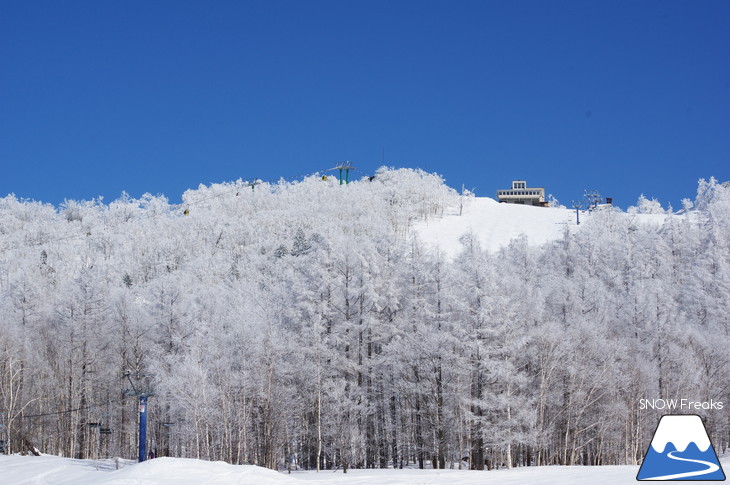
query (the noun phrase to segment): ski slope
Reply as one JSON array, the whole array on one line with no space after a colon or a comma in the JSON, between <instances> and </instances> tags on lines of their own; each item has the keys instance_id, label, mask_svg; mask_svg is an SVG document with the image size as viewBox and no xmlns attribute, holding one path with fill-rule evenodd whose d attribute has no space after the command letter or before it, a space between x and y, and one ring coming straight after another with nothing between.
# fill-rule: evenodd
<instances>
[{"instance_id":1,"label":"ski slope","mask_svg":"<svg viewBox=\"0 0 730 485\"><path fill-rule=\"evenodd\" d=\"M479 242L482 248L493 253L506 246L514 239L524 235L530 245L540 245L561 238L566 230L572 233L579 230L581 226L576 224L576 210L561 208L549 208L500 203L488 197L465 198L461 216L458 207L452 208L441 218L434 218L414 224L414 230L418 238L428 246L440 248L448 258L453 258L461 249L460 239L463 234L471 232ZM663 214L649 214L633 215L625 214L626 217L632 217L643 223L660 224L668 217ZM586 222L592 214L586 211L580 211L580 223Z\"/></svg>"},{"instance_id":2,"label":"ski slope","mask_svg":"<svg viewBox=\"0 0 730 485\"><path fill-rule=\"evenodd\" d=\"M341 471L303 472L282 473L250 465L239 466L216 462L178 458L159 458L139 464L123 460L118 471L114 460L77 460L47 455L39 456L1 455L0 460L0 483L11 485L171 485L414 485L515 485L522 484L545 485L625 485L634 484L638 466L572 467L532 467L492 471L392 469L378 470L351 470L345 475ZM726 468L729 460L727 456L720 460Z\"/></svg>"},{"instance_id":3,"label":"ski slope","mask_svg":"<svg viewBox=\"0 0 730 485\"><path fill-rule=\"evenodd\" d=\"M414 228L420 240L430 246L438 247L449 257L455 256L461 248L459 240L463 234L470 232L476 237L483 249L493 253L510 243L510 241L522 235L527 236L529 244L538 245L561 238L565 230L572 231L577 230L575 210L536 207L512 204L501 204L491 198L483 197L465 198L462 215L458 214L458 208L453 208L441 218L436 218L416 224ZM587 216L582 213L581 217Z\"/></svg>"}]
</instances>

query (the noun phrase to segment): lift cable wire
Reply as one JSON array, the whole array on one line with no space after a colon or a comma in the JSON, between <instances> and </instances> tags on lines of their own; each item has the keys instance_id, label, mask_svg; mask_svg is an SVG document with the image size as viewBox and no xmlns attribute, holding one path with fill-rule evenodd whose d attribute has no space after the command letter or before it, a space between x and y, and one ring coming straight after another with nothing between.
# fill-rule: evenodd
<instances>
[{"instance_id":1,"label":"lift cable wire","mask_svg":"<svg viewBox=\"0 0 730 485\"><path fill-rule=\"evenodd\" d=\"M60 411L37 414L28 415L24 414L19 414L15 419L22 419L42 417L58 415L76 412L79 411L98 408L110 405L112 402L116 404L122 402L121 400L117 400L111 401L108 400L103 403L97 404L71 409ZM4 414L9 410L0 410Z\"/></svg>"}]
</instances>

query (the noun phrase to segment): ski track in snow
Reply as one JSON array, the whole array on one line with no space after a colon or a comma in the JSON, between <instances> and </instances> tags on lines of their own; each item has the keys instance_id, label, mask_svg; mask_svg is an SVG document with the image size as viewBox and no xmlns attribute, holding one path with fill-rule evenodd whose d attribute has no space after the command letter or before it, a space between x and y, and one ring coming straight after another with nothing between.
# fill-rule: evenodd
<instances>
[{"instance_id":1,"label":"ski track in snow","mask_svg":"<svg viewBox=\"0 0 730 485\"><path fill-rule=\"evenodd\" d=\"M687 472L676 474L659 476L648 478L641 480L672 480L682 478L696 477L712 473L719 470L719 466L713 463L701 460L682 458L672 454L679 452L675 450L666 455L671 459L681 461L697 463L708 466L708 469L691 472Z\"/></svg>"}]
</instances>

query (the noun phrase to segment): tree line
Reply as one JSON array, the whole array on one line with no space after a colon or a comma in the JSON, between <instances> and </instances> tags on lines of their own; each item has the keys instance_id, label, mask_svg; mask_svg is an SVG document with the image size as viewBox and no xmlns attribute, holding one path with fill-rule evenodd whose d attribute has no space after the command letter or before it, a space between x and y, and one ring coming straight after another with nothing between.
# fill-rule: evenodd
<instances>
[{"instance_id":1,"label":"tree line","mask_svg":"<svg viewBox=\"0 0 730 485\"><path fill-rule=\"evenodd\" d=\"M57 207L8 196L0 200L0 435L12 453L31 445L44 452L82 458L137 455L137 401L128 395L127 371L154 394L149 400L148 447L160 455L255 464L271 468L468 467L475 469L555 464L636 464L645 452L661 411L639 409L640 398L684 398L729 402L730 360L727 309L730 293L730 186L701 180L694 206L649 223L636 210L598 209L575 232L538 247L522 236L494 254L483 250L474 234L463 235L461 252L453 259L419 241L412 225L459 209L459 196L438 176L413 169L383 169L373 178L342 185L316 177L250 188L241 181L205 186L184 193L182 205L149 194L137 200L125 195L110 203L69 201ZM730 423L727 413L700 410L718 452L728 447Z\"/></svg>"}]
</instances>

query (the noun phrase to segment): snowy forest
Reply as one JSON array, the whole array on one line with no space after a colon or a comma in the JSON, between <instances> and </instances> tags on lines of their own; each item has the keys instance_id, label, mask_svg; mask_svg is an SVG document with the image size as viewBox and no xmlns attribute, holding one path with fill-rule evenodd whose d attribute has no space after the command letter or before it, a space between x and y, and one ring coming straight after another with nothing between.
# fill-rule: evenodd
<instances>
[{"instance_id":1,"label":"snowy forest","mask_svg":"<svg viewBox=\"0 0 730 485\"><path fill-rule=\"evenodd\" d=\"M32 446L45 453L84 458L137 456L138 400L127 392L133 384L150 392L148 446L159 455L262 465L269 468L468 467L475 469L554 464L636 464L642 459L661 412L639 409L640 399L679 398L730 403L730 340L727 311L730 294L730 185L700 180L696 199L660 224L640 224L635 213L613 208L599 210L557 241L537 246L522 236L497 252L487 253L469 233L462 236L462 250L454 259L417 240L414 223L439 217L461 199L439 176L417 170L381 168L375 176L344 185L317 177L251 186L241 181L201 186L182 195L182 204L171 204L164 196L122 197L114 201L67 201L57 207L10 196L0 199L0 431L10 453ZM718 453L728 448L730 421L728 412L700 411Z\"/></svg>"}]
</instances>

